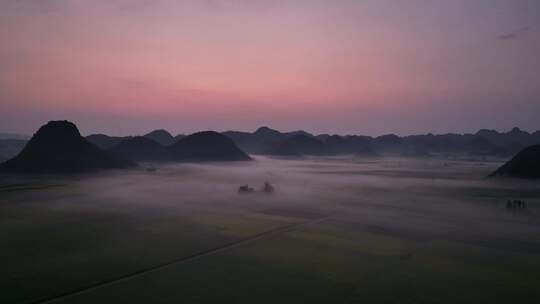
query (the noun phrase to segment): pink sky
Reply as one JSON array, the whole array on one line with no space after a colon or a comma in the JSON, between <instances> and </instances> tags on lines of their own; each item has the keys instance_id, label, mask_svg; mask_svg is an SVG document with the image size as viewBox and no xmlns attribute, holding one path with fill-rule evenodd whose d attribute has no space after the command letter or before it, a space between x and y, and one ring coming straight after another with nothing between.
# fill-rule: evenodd
<instances>
[{"instance_id":1,"label":"pink sky","mask_svg":"<svg viewBox=\"0 0 540 304\"><path fill-rule=\"evenodd\" d=\"M302 129L319 133L350 133L376 135L385 133L472 132L479 128L507 129L516 126L531 130L540 129L540 33L540 5L538 1L467 0L457 1L378 1L159 1L7 0L0 3L0 131L30 133L46 121L53 119L70 119L78 124L83 133L137 134L164 127L174 133L186 133L203 129L225 130L229 129L252 130L263 124L283 130Z\"/></svg>"}]
</instances>

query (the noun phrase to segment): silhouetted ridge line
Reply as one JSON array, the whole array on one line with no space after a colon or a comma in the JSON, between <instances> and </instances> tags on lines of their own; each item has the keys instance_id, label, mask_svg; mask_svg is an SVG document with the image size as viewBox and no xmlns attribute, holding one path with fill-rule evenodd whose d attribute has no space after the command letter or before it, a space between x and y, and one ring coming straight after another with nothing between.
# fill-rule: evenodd
<instances>
[{"instance_id":1,"label":"silhouetted ridge line","mask_svg":"<svg viewBox=\"0 0 540 304\"><path fill-rule=\"evenodd\" d=\"M325 145L324 154L332 155L347 154L352 154L369 156L382 155L409 156L427 156L440 154L445 155L451 154L481 157L491 156L496 157L508 157L515 154L525 146L540 143L540 131L529 133L516 128L506 133L500 133L494 130L483 129L474 134L441 134L437 135L431 134L405 136L401 137L394 134L389 134L376 137L355 135L331 135L327 134L313 135L304 131L282 132L266 127L261 127L252 133L233 131L227 131L222 133L230 138L243 150L253 154L281 155L286 154L299 156L305 154L321 155L320 152L298 149L291 149L289 139L297 135L302 135L317 139Z\"/></svg>"},{"instance_id":2,"label":"silhouetted ridge line","mask_svg":"<svg viewBox=\"0 0 540 304\"><path fill-rule=\"evenodd\" d=\"M526 148L521 151L510 160L490 175L492 177L498 176L509 177L532 179L540 179L540 145L534 145Z\"/></svg>"},{"instance_id":3,"label":"silhouetted ridge line","mask_svg":"<svg viewBox=\"0 0 540 304\"><path fill-rule=\"evenodd\" d=\"M144 137L153 140L163 146L168 146L175 143L178 140L167 131L163 129L158 129L160 130L155 130L149 133L144 135Z\"/></svg>"},{"instance_id":4,"label":"silhouetted ridge line","mask_svg":"<svg viewBox=\"0 0 540 304\"><path fill-rule=\"evenodd\" d=\"M50 121L36 132L20 153L15 157L1 164L0 165L0 170L14 172L41 173L71 173L102 169L113 169L126 168L136 165L130 161L116 157L102 150L88 141L80 135L79 131L73 123L66 121Z\"/></svg>"},{"instance_id":5,"label":"silhouetted ridge line","mask_svg":"<svg viewBox=\"0 0 540 304\"><path fill-rule=\"evenodd\" d=\"M229 138L219 133L212 131L203 131L185 137L167 148L170 154L171 160L186 161L235 161L250 160L251 158L244 152Z\"/></svg>"},{"instance_id":6,"label":"silhouetted ridge line","mask_svg":"<svg viewBox=\"0 0 540 304\"><path fill-rule=\"evenodd\" d=\"M330 152L326 145L321 141L314 137L302 134L299 134L286 139L277 147L273 154L277 155L288 156L315 155L326 155Z\"/></svg>"},{"instance_id":7,"label":"silhouetted ridge line","mask_svg":"<svg viewBox=\"0 0 540 304\"><path fill-rule=\"evenodd\" d=\"M368 156L388 155L393 156L411 156L415 157L434 156L493 157L510 158L525 147L540 143L540 131L529 133L518 128L514 128L507 132L499 132L495 130L482 129L473 134L431 134L403 136L402 137L392 134L376 137L357 135L334 135L326 134L314 135L304 131L283 132L267 127L260 127L255 132L226 131L221 134L231 139L238 148L250 154L282 155L286 153L290 156L313 155L341 155L346 154ZM104 150L112 149L123 141L133 136L120 137L108 136L101 133L87 136L88 140ZM321 141L325 149L313 147L313 149L297 149L287 148L291 143L285 143L289 138L301 135ZM144 136L153 140L168 148L174 144L167 146L171 141L175 143L187 137L181 134L174 137L168 132L164 130L156 130ZM7 159L20 151L22 144L16 142L0 140L0 159ZM138 155L135 159L156 160L162 160L163 156L150 157ZM185 157L170 157L170 160L180 160ZM149 153L154 156L160 153Z\"/></svg>"},{"instance_id":8,"label":"silhouetted ridge line","mask_svg":"<svg viewBox=\"0 0 540 304\"><path fill-rule=\"evenodd\" d=\"M110 152L123 158L129 159L133 161L165 161L170 159L170 155L167 149L163 146L153 140L146 137L140 136L135 136L137 137L128 138L124 140L109 150Z\"/></svg>"},{"instance_id":9,"label":"silhouetted ridge line","mask_svg":"<svg viewBox=\"0 0 540 304\"><path fill-rule=\"evenodd\" d=\"M121 142L126 139L131 138L131 136L121 137L114 136L110 136L103 134L93 134L86 137L87 140L100 148L104 150L106 150L110 149Z\"/></svg>"}]
</instances>

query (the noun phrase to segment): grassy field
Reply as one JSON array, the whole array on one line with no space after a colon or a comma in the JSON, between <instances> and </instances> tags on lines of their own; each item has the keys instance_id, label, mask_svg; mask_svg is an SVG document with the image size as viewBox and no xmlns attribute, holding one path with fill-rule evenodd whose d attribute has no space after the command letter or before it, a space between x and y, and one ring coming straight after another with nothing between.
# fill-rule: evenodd
<instances>
[{"instance_id":1,"label":"grassy field","mask_svg":"<svg viewBox=\"0 0 540 304\"><path fill-rule=\"evenodd\" d=\"M488 180L484 178L499 163L426 159L340 159L273 160L259 157L256 162L236 164L182 165L160 165L156 172L133 171L62 177L0 177L0 303L227 303L510 303L538 303L540 299L540 183L504 180ZM235 188L245 183L259 188L266 179L278 189L275 194L256 193L239 195ZM506 210L506 199L525 199L529 205L526 210Z\"/></svg>"}]
</instances>

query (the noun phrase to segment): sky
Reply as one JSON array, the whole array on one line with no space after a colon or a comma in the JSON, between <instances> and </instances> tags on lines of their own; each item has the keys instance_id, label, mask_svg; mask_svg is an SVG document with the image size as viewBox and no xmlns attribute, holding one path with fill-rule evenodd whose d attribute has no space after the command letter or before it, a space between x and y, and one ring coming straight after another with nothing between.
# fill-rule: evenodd
<instances>
[{"instance_id":1,"label":"sky","mask_svg":"<svg viewBox=\"0 0 540 304\"><path fill-rule=\"evenodd\" d=\"M253 130L264 125L284 131L302 129L316 133L378 135L392 133L401 135L425 133L474 132L481 128L508 130L515 126L531 131L540 129L540 0L270 0L203 0L197 1L143 0L0 0L0 132L32 133L48 120L67 119L76 123L83 134L102 133L114 135L142 134L162 127L174 134L206 130Z\"/></svg>"}]
</instances>

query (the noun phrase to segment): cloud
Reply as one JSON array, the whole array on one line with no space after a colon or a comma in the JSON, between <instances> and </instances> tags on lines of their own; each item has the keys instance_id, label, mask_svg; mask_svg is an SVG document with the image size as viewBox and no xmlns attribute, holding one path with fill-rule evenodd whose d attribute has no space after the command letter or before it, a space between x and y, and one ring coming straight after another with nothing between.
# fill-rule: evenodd
<instances>
[{"instance_id":1,"label":"cloud","mask_svg":"<svg viewBox=\"0 0 540 304\"><path fill-rule=\"evenodd\" d=\"M511 40L516 39L524 34L525 34L531 31L534 28L531 26L526 26L513 30L513 31L498 35L497 38L501 40Z\"/></svg>"}]
</instances>

